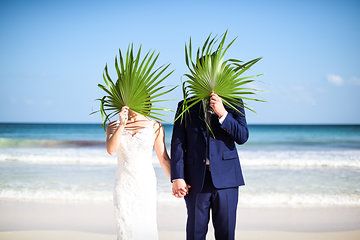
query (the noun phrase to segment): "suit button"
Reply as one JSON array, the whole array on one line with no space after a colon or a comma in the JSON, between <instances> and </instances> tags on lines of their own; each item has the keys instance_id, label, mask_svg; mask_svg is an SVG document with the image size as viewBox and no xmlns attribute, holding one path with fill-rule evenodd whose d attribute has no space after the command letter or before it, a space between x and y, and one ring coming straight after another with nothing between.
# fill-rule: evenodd
<instances>
[{"instance_id":1,"label":"suit button","mask_svg":"<svg viewBox=\"0 0 360 240\"><path fill-rule=\"evenodd\" d=\"M206 161L207 160L203 160L204 164Z\"/></svg>"}]
</instances>

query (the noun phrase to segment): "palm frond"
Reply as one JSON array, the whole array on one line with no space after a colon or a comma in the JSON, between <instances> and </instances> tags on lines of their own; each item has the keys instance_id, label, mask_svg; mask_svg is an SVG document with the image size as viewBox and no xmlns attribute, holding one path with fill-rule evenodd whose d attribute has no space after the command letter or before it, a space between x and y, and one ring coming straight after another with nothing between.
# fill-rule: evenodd
<instances>
[{"instance_id":1,"label":"palm frond","mask_svg":"<svg viewBox=\"0 0 360 240\"><path fill-rule=\"evenodd\" d=\"M100 112L102 118L104 130L107 121L120 112L123 106L128 106L131 110L148 117L161 121L162 111L170 111L167 108L155 107L154 103L166 101L159 98L175 89L177 86L173 87L169 89L161 85L173 72L168 70L170 64L165 65L155 68L156 63L160 54L155 54L155 51L148 51L143 58L141 56L142 46L135 52L133 44L130 44L125 54L119 49L119 58L115 55L115 67L117 76L117 80L113 81L109 74L107 65L104 66L103 79L104 84L98 84L98 87L104 91L106 95L101 98L97 99L100 103L100 109L91 113Z\"/></svg>"},{"instance_id":2,"label":"palm frond","mask_svg":"<svg viewBox=\"0 0 360 240\"><path fill-rule=\"evenodd\" d=\"M207 102L212 92L218 94L223 100L223 104L241 113L237 107L242 102L240 99L255 101L265 101L260 99L248 97L248 95L256 94L257 89L245 87L247 84L253 82L256 77L261 75L245 76L242 75L262 58L256 58L244 63L243 61L235 58L224 59L227 51L234 43L236 38L232 39L229 43L225 43L228 32L227 31L219 37L212 37L212 33L207 37L203 45L196 50L196 59L193 59L193 53L191 37L189 43L185 45L185 62L189 72L183 75L187 78L183 83L182 89L183 93L183 103L181 111L174 120L176 121L180 118L182 120L185 113L198 102ZM255 111L247 106L241 106L252 111Z\"/></svg>"}]
</instances>

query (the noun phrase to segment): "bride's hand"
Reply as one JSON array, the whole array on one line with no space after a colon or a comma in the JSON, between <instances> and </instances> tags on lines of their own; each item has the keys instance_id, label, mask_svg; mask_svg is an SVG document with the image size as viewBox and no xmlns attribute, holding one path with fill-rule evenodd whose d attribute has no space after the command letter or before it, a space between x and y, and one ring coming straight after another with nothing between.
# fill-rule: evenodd
<instances>
[{"instance_id":1,"label":"bride's hand","mask_svg":"<svg viewBox=\"0 0 360 240\"><path fill-rule=\"evenodd\" d=\"M119 121L121 125L126 125L128 118L128 109L130 109L126 106L122 107L122 108L119 114Z\"/></svg>"}]
</instances>

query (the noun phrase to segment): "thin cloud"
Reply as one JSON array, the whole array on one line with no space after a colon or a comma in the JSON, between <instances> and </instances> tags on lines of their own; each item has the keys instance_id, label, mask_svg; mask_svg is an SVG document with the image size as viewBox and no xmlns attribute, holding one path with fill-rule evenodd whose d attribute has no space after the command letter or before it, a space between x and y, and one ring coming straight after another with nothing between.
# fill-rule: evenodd
<instances>
[{"instance_id":1,"label":"thin cloud","mask_svg":"<svg viewBox=\"0 0 360 240\"><path fill-rule=\"evenodd\" d=\"M344 80L340 75L334 74L331 74L327 75L327 81L334 85L339 86L343 85L344 84Z\"/></svg>"}]
</instances>

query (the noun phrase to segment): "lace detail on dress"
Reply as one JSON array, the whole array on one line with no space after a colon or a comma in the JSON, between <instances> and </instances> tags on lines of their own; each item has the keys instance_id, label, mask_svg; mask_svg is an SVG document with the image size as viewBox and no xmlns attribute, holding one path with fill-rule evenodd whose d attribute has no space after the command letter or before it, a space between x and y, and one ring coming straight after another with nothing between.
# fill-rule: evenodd
<instances>
[{"instance_id":1,"label":"lace detail on dress","mask_svg":"<svg viewBox=\"0 0 360 240\"><path fill-rule=\"evenodd\" d=\"M154 140L154 134L153 125L151 124L133 134L127 130L123 131L118 148L118 165L114 189L114 200L115 212L117 223L117 240L153 239L158 239L156 206L157 208L156 177L152 164L152 155Z\"/></svg>"}]
</instances>

